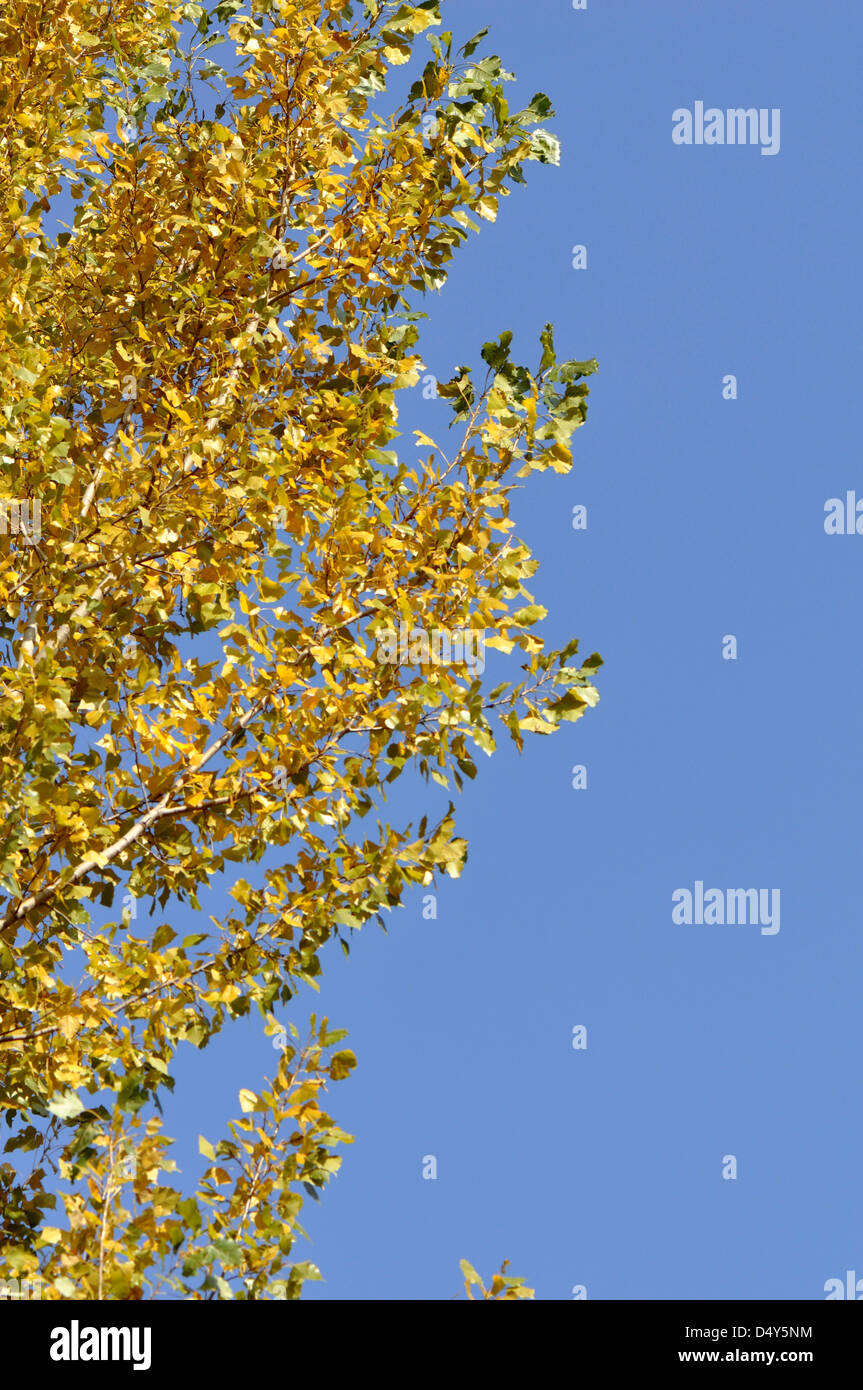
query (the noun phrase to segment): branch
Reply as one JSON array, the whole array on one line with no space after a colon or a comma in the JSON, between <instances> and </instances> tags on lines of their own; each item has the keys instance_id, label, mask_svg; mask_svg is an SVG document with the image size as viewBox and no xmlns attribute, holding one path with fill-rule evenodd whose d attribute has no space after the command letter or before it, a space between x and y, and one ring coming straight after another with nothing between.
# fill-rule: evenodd
<instances>
[{"instance_id":1,"label":"branch","mask_svg":"<svg viewBox=\"0 0 863 1390\"><path fill-rule=\"evenodd\" d=\"M170 804L178 791L192 775L200 770L260 713L270 698L269 694L262 697L223 734L208 747L195 765L185 770L156 805L136 822L127 831L93 859L86 859L79 863L68 878L59 877L37 892L24 899L13 909L9 911L0 923L0 939L4 939L9 929L35 908L42 906L62 890L77 883L94 869L103 867L118 857L152 824L164 816L176 813Z\"/></svg>"}]
</instances>

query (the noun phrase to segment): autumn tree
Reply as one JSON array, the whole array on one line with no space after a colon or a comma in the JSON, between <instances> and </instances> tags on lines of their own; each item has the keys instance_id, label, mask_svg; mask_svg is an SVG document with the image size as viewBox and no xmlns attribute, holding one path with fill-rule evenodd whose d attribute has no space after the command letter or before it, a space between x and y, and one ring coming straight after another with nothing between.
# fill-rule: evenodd
<instances>
[{"instance_id":1,"label":"autumn tree","mask_svg":"<svg viewBox=\"0 0 863 1390\"><path fill-rule=\"evenodd\" d=\"M200 1141L208 1165L195 1191L176 1187L159 1105L179 1046L202 1048L226 1025L255 1011L275 1037L321 970L321 948L399 906L408 890L460 872L467 852L450 810L437 824L390 825L382 792L408 769L458 790L499 738L552 732L596 702L596 656L574 663L577 642L550 653L534 629L545 613L526 588L538 564L514 534L508 506L516 480L545 469L567 474L595 362L558 361L548 326L530 368L516 363L507 332L440 388L455 427L440 444L420 434L399 452L398 398L420 382L419 322L426 292L441 289L452 254L523 178L527 161L557 162L546 97L510 112L501 61L440 31L439 2L228 0L212 8L169 0L6 0L0 18L0 372L0 761L0 1069L6 1150L0 1168L0 1276L39 1276L47 1298L294 1298L316 1269L294 1258L303 1196L326 1185L348 1138L323 1109L325 1087L350 1073L356 1059L325 1019L286 1023L275 1076L243 1091L222 1137ZM413 636L483 632L485 647L509 655L509 680L490 689L481 669L413 641ZM227 871L233 904L206 918L198 894ZM181 940L171 925L180 902L201 911L201 929ZM496 1275L490 1290L465 1266L486 1297L524 1297L521 1283Z\"/></svg>"}]
</instances>

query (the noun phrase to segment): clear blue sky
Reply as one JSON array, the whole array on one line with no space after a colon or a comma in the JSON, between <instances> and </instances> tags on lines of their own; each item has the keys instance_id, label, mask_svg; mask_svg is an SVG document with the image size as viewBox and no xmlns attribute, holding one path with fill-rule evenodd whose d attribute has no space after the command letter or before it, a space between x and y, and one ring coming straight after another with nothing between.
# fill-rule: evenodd
<instances>
[{"instance_id":1,"label":"clear blue sky","mask_svg":"<svg viewBox=\"0 0 863 1390\"><path fill-rule=\"evenodd\" d=\"M861 575L863 538L824 534L824 501L863 487L858 420L862 8L853 0L593 1L580 13L566 0L459 0L444 7L461 41L488 23L491 47L519 77L514 99L549 92L564 152L560 170L530 165L529 180L458 257L421 338L428 369L443 379L506 328L524 362L534 362L541 325L552 318L561 354L600 360L571 476L532 479L515 502L517 528L542 563L533 585L555 646L572 634L605 657L599 707L550 739L531 737L521 758L507 742L460 799L458 826L472 846L464 877L440 888L437 921L423 921L419 893L382 933L372 926L355 938L350 960L328 947L321 996L299 996L297 1024L315 1007L349 1033L360 1067L330 1094L330 1111L357 1138L319 1208L305 1207L313 1258L326 1277L306 1298L447 1299L460 1290L460 1256L488 1275L506 1256L542 1299L565 1299L582 1283L591 1299L824 1298L824 1281L862 1268L860 1067ZM182 1053L165 1117L191 1182L199 1132L218 1138L241 1085L255 1086L276 1061L269 1041L252 1022L228 1029L204 1054ZM781 149L674 145L671 112L695 105L781 109ZM699 880L707 887L781 889L781 928L673 924L671 894ZM442 434L449 412L417 391L405 399L405 426ZM446 795L420 785L399 790L393 810L439 809ZM588 531L570 529L573 504L588 506ZM572 245L587 245L587 270L571 269ZM572 790L571 768L586 764L588 789ZM722 399L725 374L737 375L738 400ZM438 1179L422 1179L423 1155L437 1157ZM738 660L722 660L725 635L737 636ZM572 1049L574 1025L587 1026L588 1049ZM723 1156L737 1157L737 1180L722 1179Z\"/></svg>"}]
</instances>

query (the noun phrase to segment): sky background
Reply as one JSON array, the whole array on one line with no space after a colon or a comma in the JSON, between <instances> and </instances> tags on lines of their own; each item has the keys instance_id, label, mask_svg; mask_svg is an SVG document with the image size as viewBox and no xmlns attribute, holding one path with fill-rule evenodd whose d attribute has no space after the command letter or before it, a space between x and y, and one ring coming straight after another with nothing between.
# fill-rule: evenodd
<instances>
[{"instance_id":1,"label":"sky background","mask_svg":"<svg viewBox=\"0 0 863 1390\"><path fill-rule=\"evenodd\" d=\"M460 1257L489 1277L505 1257L542 1300L566 1300L582 1284L589 1299L824 1299L824 1281L863 1268L861 1227L860 996L861 538L824 534L824 501L863 487L858 435L861 53L863 10L855 0L592 1L580 12L567 0L451 0L443 10L460 43L489 24L485 46L517 74L511 109L543 90L554 100L562 167L528 166L528 180L457 256L442 294L429 297L420 346L429 370L443 380L505 329L513 330L515 359L535 365L542 324L554 321L559 355L600 360L571 475L530 478L513 504L518 533L541 562L532 593L550 612L543 630L554 647L578 635L581 654L602 653L599 707L550 738L529 737L521 757L507 739L459 799L457 829L471 844L464 876L439 887L436 920L423 920L421 889L383 932L371 925L355 936L349 960L333 942L324 952L321 996L304 989L291 1015L302 1029L312 1008L348 1030L359 1068L330 1092L328 1110L356 1139L319 1207L308 1201L297 1256L319 1264L325 1282L304 1286L307 1299L449 1299L460 1292ZM181 1050L164 1118L188 1181L201 1169L196 1136L220 1137L241 1085L256 1087L277 1061L258 1020L231 1026L202 1054ZM781 109L781 152L766 158L757 147L680 147L671 142L672 111L695 104ZM780 889L782 927L674 925L671 893L700 879L709 887ZM390 800L394 821L444 810L447 794L416 781ZM404 425L444 439L449 409L404 392ZM588 507L587 531L570 527L575 503ZM725 374L737 375L738 400L722 399ZM571 268L573 245L587 246L587 269ZM738 660L722 660L725 635L737 636ZM587 789L572 789L573 765L587 766ZM574 1026L587 1027L587 1050L572 1049ZM724 1156L737 1157L737 1180L722 1179ZM426 1155L437 1158L437 1179L422 1178ZM227 906L216 891L205 913Z\"/></svg>"}]
</instances>

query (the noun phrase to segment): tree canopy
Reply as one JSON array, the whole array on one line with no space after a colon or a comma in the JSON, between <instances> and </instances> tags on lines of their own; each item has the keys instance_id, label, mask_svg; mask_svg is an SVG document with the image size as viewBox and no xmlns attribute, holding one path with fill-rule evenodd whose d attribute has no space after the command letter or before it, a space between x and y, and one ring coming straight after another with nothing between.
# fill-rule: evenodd
<instances>
[{"instance_id":1,"label":"tree canopy","mask_svg":"<svg viewBox=\"0 0 863 1390\"><path fill-rule=\"evenodd\" d=\"M6 0L0 18L0 373L0 460L5 524L0 538L0 1099L7 1138L0 1168L0 1276L39 1276L47 1298L296 1298L316 1267L295 1257L303 1198L326 1185L349 1138L323 1109L325 1087L349 1075L356 1059L326 1019L281 1025L319 974L323 945L391 912L411 889L460 872L467 852L451 807L437 823L389 824L384 789L410 769L458 791L500 739L551 733L595 703L598 655L578 663L576 642L549 652L536 628L546 614L527 588L538 563L514 534L509 497L518 480L547 468L566 475L596 361L558 360L549 324L530 368L516 363L507 331L437 389L452 409L452 430L440 444L420 432L399 449L399 394L418 389L424 367L418 348L424 295L443 286L452 254L523 178L527 161L557 162L545 95L511 112L504 93L511 76L478 37L455 50L433 0L412 4L301 0L179 4L172 0ZM252 1078L222 1136L200 1140L207 1167L194 1191L178 1186L159 1108L180 1045L203 1048L224 1026L255 1011L280 1044L273 1078ZM512 661L516 674L489 690L482 662L442 658L421 636L472 632ZM227 872L231 898L221 917L207 916L199 895ZM201 911L201 930L181 938L171 925L180 902ZM482 1296L523 1297L527 1290L501 1272Z\"/></svg>"}]
</instances>

